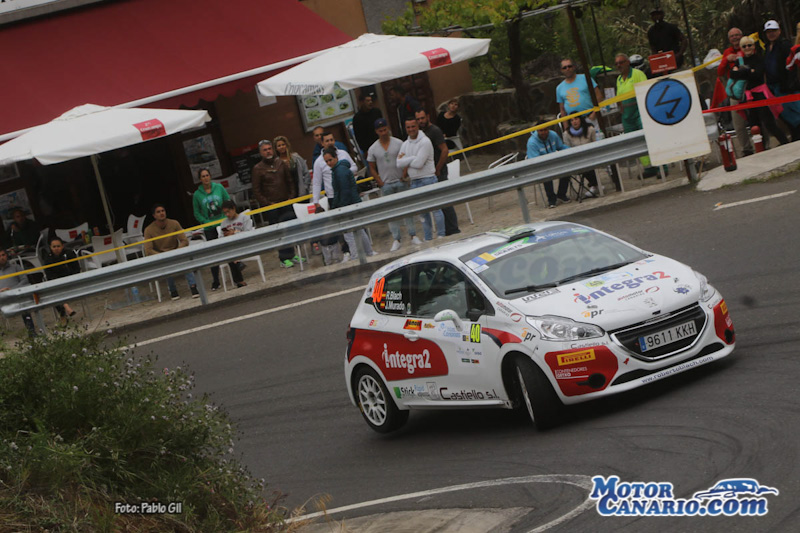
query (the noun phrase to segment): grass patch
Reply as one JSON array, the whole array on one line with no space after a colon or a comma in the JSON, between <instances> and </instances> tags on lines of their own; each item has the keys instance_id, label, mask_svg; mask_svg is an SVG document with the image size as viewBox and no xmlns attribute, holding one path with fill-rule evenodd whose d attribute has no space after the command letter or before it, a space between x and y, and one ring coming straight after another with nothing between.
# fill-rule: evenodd
<instances>
[{"instance_id":1,"label":"grass patch","mask_svg":"<svg viewBox=\"0 0 800 533\"><path fill-rule=\"evenodd\" d=\"M82 335L74 331L30 340L8 351L0 361L0 531L232 531L275 531L283 528L284 511L279 506L280 494L264 499L265 480L255 480L234 456L235 431L226 413L204 396L193 398L194 376L182 368L156 368L154 355L134 357L119 346L105 347L101 334ZM141 510L168 510L164 513L135 512L121 515L114 504L127 503Z\"/></svg>"}]
</instances>

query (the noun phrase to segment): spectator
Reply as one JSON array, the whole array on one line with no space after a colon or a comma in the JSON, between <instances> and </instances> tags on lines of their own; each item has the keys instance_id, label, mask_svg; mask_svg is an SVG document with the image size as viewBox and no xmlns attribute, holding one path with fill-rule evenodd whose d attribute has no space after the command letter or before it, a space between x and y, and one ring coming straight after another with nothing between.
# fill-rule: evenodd
<instances>
[{"instance_id":1,"label":"spectator","mask_svg":"<svg viewBox=\"0 0 800 533\"><path fill-rule=\"evenodd\" d=\"M63 241L58 237L53 237L50 241L49 246L50 250L47 254L45 264L50 265L63 262L77 257L74 251L65 249ZM80 264L76 261L73 262L48 268L46 272L48 279L56 279L76 274L80 272ZM56 310L65 325L67 317L73 317L76 313L67 302L55 306Z\"/></svg>"},{"instance_id":2,"label":"spectator","mask_svg":"<svg viewBox=\"0 0 800 533\"><path fill-rule=\"evenodd\" d=\"M797 73L800 73L800 69L796 68L800 60L800 23L798 23L796 27L796 36L794 46L792 46L791 51L789 55L786 60L786 70L793 70Z\"/></svg>"},{"instance_id":3,"label":"spectator","mask_svg":"<svg viewBox=\"0 0 800 533\"><path fill-rule=\"evenodd\" d=\"M796 76L792 76L785 67L787 58L791 55L792 46L789 41L781 37L781 30L777 21L771 19L765 23L764 31L766 35L764 59L764 68L767 85L774 96L778 97L796 93L800 90ZM785 102L780 117L790 127L793 141L800 140L800 102Z\"/></svg>"},{"instance_id":4,"label":"spectator","mask_svg":"<svg viewBox=\"0 0 800 533\"><path fill-rule=\"evenodd\" d=\"M332 176L332 184L335 196L329 200L331 208L337 208L362 202L354 175L347 160L338 160L338 151L335 146L327 146L323 151L323 159L331 170ZM352 254L357 250L356 243L356 235L361 241L366 256L378 255L373 249L366 230L362 228L353 232L346 232L343 236ZM345 262L350 258L346 257L343 262Z\"/></svg>"},{"instance_id":5,"label":"spectator","mask_svg":"<svg viewBox=\"0 0 800 533\"><path fill-rule=\"evenodd\" d=\"M222 216L222 204L231 198L222 184L212 182L210 171L206 167L197 171L200 184L193 196L193 211L196 221L203 224L219 220ZM212 280L211 291L215 291L220 287L219 276L219 266L211 266ZM206 241L217 239L217 224L203 228Z\"/></svg>"},{"instance_id":6,"label":"spectator","mask_svg":"<svg viewBox=\"0 0 800 533\"><path fill-rule=\"evenodd\" d=\"M402 144L401 140L392 136L387 121L382 118L375 121L374 128L378 138L369 148L367 154L367 160L371 173L380 189L383 197L410 189L408 181L398 167L396 163ZM397 251L401 245L400 223L394 220L389 222L389 228L394 240L390 251ZM412 244L420 246L421 242L417 237L413 217L404 218L406 228Z\"/></svg>"},{"instance_id":7,"label":"spectator","mask_svg":"<svg viewBox=\"0 0 800 533\"><path fill-rule=\"evenodd\" d=\"M382 118L382 111L374 106L374 95L362 92L359 99L359 109L353 118L353 129L357 144L362 153L366 154L372 144L377 141L378 137L375 132L374 125L377 120Z\"/></svg>"},{"instance_id":8,"label":"spectator","mask_svg":"<svg viewBox=\"0 0 800 533\"><path fill-rule=\"evenodd\" d=\"M458 114L459 104L459 99L454 97L449 100L448 99L446 111L440 112L437 117L436 124L442 131L446 137L453 137L458 136L458 131L461 125L461 118ZM451 147L454 147L454 145L447 144Z\"/></svg>"},{"instance_id":9,"label":"spectator","mask_svg":"<svg viewBox=\"0 0 800 533\"><path fill-rule=\"evenodd\" d=\"M745 102L765 100L771 95L765 82L764 63L764 58L758 51L752 38L746 36L741 38L740 45L744 54L743 65L734 65L730 72L731 78L735 80L746 80ZM781 144L787 143L788 139L775 121L775 117L769 106L755 107L747 111L750 127L759 126L764 136L765 149L768 144L769 136L767 132L776 137Z\"/></svg>"},{"instance_id":10,"label":"spectator","mask_svg":"<svg viewBox=\"0 0 800 533\"><path fill-rule=\"evenodd\" d=\"M313 129L313 136L316 143L314 149L312 160L312 168L317 159L321 154L324 147L323 140L323 135L325 132L324 127L318 126ZM342 143L336 140L335 143L336 147L346 152L347 152L347 146Z\"/></svg>"},{"instance_id":11,"label":"spectator","mask_svg":"<svg viewBox=\"0 0 800 533\"><path fill-rule=\"evenodd\" d=\"M556 87L556 99L559 105L561 116L564 117L571 114L593 108L594 106L585 75L578 75L573 60L566 58L561 60L561 69L565 79ZM603 100L602 94L596 82L592 79L593 90L598 102ZM597 127L595 120L595 112L592 112L587 119Z\"/></svg>"},{"instance_id":12,"label":"spectator","mask_svg":"<svg viewBox=\"0 0 800 533\"><path fill-rule=\"evenodd\" d=\"M246 214L238 214L236 204L231 200L227 200L222 205L222 210L225 216L220 225L220 230L223 236L230 236L245 231L250 231L254 229L254 225L250 216ZM238 261L228 263L234 283L239 288L246 286L241 272L244 268L244 264Z\"/></svg>"},{"instance_id":13,"label":"spectator","mask_svg":"<svg viewBox=\"0 0 800 533\"><path fill-rule=\"evenodd\" d=\"M332 187L330 166L326 165L323 159L317 159L313 165L312 186L312 201L319 207L319 200L323 186L327 197L332 200L335 194ZM333 146L337 147L337 159L344 160L349 163L351 171L355 174L358 170L356 165L346 150L339 148L339 143L336 142L332 133L328 132L323 132L323 143L324 147Z\"/></svg>"},{"instance_id":14,"label":"spectator","mask_svg":"<svg viewBox=\"0 0 800 533\"><path fill-rule=\"evenodd\" d=\"M737 64L739 58L743 57L743 53L740 47L740 41L743 35L742 31L738 28L734 27L729 30L728 37L731 46L724 50L722 57L718 66L718 75L724 87L730 77L730 70L734 64ZM754 152L750 136L747 129L745 114L734 111L731 114L737 141L741 148L741 152L742 156L752 155ZM737 105L741 103L741 100L730 97L730 105Z\"/></svg>"},{"instance_id":15,"label":"spectator","mask_svg":"<svg viewBox=\"0 0 800 533\"><path fill-rule=\"evenodd\" d=\"M546 126L532 132L527 144L527 153L526 158L531 159L543 155L569 148L564 143L557 133L551 130ZM544 183L549 208L555 208L558 200L565 204L571 202L568 197L569 177L559 179L558 194L554 192L552 181L548 181ZM541 125L547 122L541 119L537 125Z\"/></svg>"},{"instance_id":16,"label":"spectator","mask_svg":"<svg viewBox=\"0 0 800 533\"><path fill-rule=\"evenodd\" d=\"M297 196L296 182L292 177L288 167L280 158L274 156L273 146L270 140L261 140L259 144L259 150L262 160L254 166L252 173L252 184L253 192L262 207L284 202ZM289 204L280 207L271 209L266 212L269 226L296 218L293 207ZM289 268L305 260L295 255L292 247L279 249L279 263L284 268Z\"/></svg>"},{"instance_id":17,"label":"spectator","mask_svg":"<svg viewBox=\"0 0 800 533\"><path fill-rule=\"evenodd\" d=\"M432 124L426 111L422 110L417 110L415 116L420 130L426 135L433 145L434 153L435 173L438 182L446 181L448 176L447 162L449 151L443 132L438 126ZM447 236L460 233L457 217L454 207L448 206L442 208L445 224L445 233Z\"/></svg>"},{"instance_id":18,"label":"spectator","mask_svg":"<svg viewBox=\"0 0 800 533\"><path fill-rule=\"evenodd\" d=\"M290 142L286 136L277 136L274 140L274 146L278 156L289 169L297 185L297 197L309 195L311 178L306 161L297 152L292 152L292 148Z\"/></svg>"},{"instance_id":19,"label":"spectator","mask_svg":"<svg viewBox=\"0 0 800 533\"><path fill-rule=\"evenodd\" d=\"M621 53L616 55L615 59L615 63L620 73L616 81L616 92L618 96L633 91L636 84L647 80L645 74L639 70L631 67L630 61L627 55ZM621 120L624 132L628 133L642 129L642 125L641 118L636 101L635 96L631 96L631 98L619 102L621 113ZM651 177L657 175L658 169L651 166L649 156L646 155L639 158L641 163L644 168L644 177Z\"/></svg>"},{"instance_id":20,"label":"spectator","mask_svg":"<svg viewBox=\"0 0 800 533\"><path fill-rule=\"evenodd\" d=\"M144 229L144 249L146 257L188 246L188 241L180 224L175 220L167 218L165 207L161 204L156 204L151 211L155 220ZM193 273L188 271L185 275L193 299L199 297ZM180 298L173 277L167 277L167 283L172 301ZM175 233L177 234L166 237L163 236Z\"/></svg>"},{"instance_id":21,"label":"spectator","mask_svg":"<svg viewBox=\"0 0 800 533\"><path fill-rule=\"evenodd\" d=\"M13 221L10 226L11 238L14 246L36 246L40 236L40 226L33 220L27 218L25 210L19 207L13 209L12 214Z\"/></svg>"},{"instance_id":22,"label":"spectator","mask_svg":"<svg viewBox=\"0 0 800 533\"><path fill-rule=\"evenodd\" d=\"M683 66L684 54L688 43L687 39L676 25L670 23L664 22L664 11L660 8L655 8L650 13L653 24L648 30L647 34L650 47L652 54L667 52L675 52L676 65L679 70Z\"/></svg>"},{"instance_id":23,"label":"spectator","mask_svg":"<svg viewBox=\"0 0 800 533\"><path fill-rule=\"evenodd\" d=\"M569 123L563 134L563 139L566 145L573 147L584 145L596 141L596 132L595 127L586 120L585 116L581 116L570 119ZM589 185L585 195L588 199L599 195L598 182L595 170L590 170L582 174L582 179L586 179Z\"/></svg>"},{"instance_id":24,"label":"spectator","mask_svg":"<svg viewBox=\"0 0 800 533\"><path fill-rule=\"evenodd\" d=\"M26 275L18 275L10 277L5 277L22 271L24 269L16 262L10 262L7 253L5 249L0 248L0 279L0 292L2 292L30 285ZM23 313L21 317L30 337L36 337L36 330L30 313Z\"/></svg>"},{"instance_id":25,"label":"spectator","mask_svg":"<svg viewBox=\"0 0 800 533\"><path fill-rule=\"evenodd\" d=\"M405 127L406 120L410 118L415 118L415 112L422 108L419 102L410 95L405 93L399 85L396 85L389 89L389 97L391 101L396 107L398 122L401 128ZM405 139L405 132L402 133Z\"/></svg>"},{"instance_id":26,"label":"spectator","mask_svg":"<svg viewBox=\"0 0 800 533\"><path fill-rule=\"evenodd\" d=\"M402 169L407 169L411 189L417 188L437 183L435 172L433 145L424 133L419 130L418 122L413 115L405 120L405 126L408 137L401 146L397 161L397 166ZM438 238L445 237L444 217L441 208L433 211ZM423 223L424 236L426 241L432 240L432 230L431 215L428 211L421 215Z\"/></svg>"}]
</instances>

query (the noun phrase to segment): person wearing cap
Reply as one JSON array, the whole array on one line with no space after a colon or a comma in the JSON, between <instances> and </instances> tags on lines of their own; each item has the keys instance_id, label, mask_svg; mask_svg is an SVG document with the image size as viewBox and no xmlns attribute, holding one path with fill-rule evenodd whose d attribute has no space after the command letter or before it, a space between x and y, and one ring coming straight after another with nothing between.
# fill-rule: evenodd
<instances>
[{"instance_id":1,"label":"person wearing cap","mask_svg":"<svg viewBox=\"0 0 800 533\"><path fill-rule=\"evenodd\" d=\"M292 177L289 168L279 157L275 157L272 141L262 140L258 144L262 160L253 167L252 174L252 190L261 207L269 206L297 197L297 183ZM275 224L296 218L292 205L287 205L266 211L269 226ZM285 268L293 267L295 262L299 262L303 260L295 255L292 247L279 249L279 257L280 265Z\"/></svg>"},{"instance_id":2,"label":"person wearing cap","mask_svg":"<svg viewBox=\"0 0 800 533\"><path fill-rule=\"evenodd\" d=\"M410 186L408 179L404 179L404 172L397 167L396 161L402 145L402 141L392 135L386 119L380 118L374 122L374 129L378 139L368 148L367 160L371 173L381 190L381 195L385 196L409 190ZM400 223L394 220L389 222L389 228L393 238L393 243L390 251L397 251L401 246L401 238ZM406 217L404 221L412 245L422 245L416 234L415 224L413 217Z\"/></svg>"},{"instance_id":3,"label":"person wearing cap","mask_svg":"<svg viewBox=\"0 0 800 533\"><path fill-rule=\"evenodd\" d=\"M378 138L375 132L374 124L378 119L382 118L382 111L374 106L374 95L362 92L359 98L359 110L353 117L353 129L357 144L362 153L366 154L370 147Z\"/></svg>"},{"instance_id":4,"label":"person wearing cap","mask_svg":"<svg viewBox=\"0 0 800 533\"><path fill-rule=\"evenodd\" d=\"M654 8L650 14L653 24L647 31L648 40L652 54L673 51L675 54L677 68L681 68L688 41L677 26L664 21L664 11L660 8Z\"/></svg>"},{"instance_id":5,"label":"person wearing cap","mask_svg":"<svg viewBox=\"0 0 800 533\"><path fill-rule=\"evenodd\" d=\"M739 58L743 58L743 53L740 46L740 41L743 36L743 32L738 27L734 27L729 30L728 35L729 42L731 46L725 49L717 69L719 77L724 87L730 77L730 71L732 66L739 63ZM737 142L741 149L737 157L747 156L754 153L752 142L749 134L747 131L747 124L743 114L733 110L731 114ZM730 105L737 105L742 102L734 98L730 98Z\"/></svg>"},{"instance_id":6,"label":"person wearing cap","mask_svg":"<svg viewBox=\"0 0 800 533\"><path fill-rule=\"evenodd\" d=\"M786 61L792 52L792 47L789 41L781 37L781 31L779 23L775 20L768 20L764 26L765 37L764 70L767 85L774 96L779 97L800 92L800 87L796 76L792 75L786 68ZM800 102L787 102L783 104L783 110L779 117L791 128L792 141L800 139Z\"/></svg>"}]
</instances>

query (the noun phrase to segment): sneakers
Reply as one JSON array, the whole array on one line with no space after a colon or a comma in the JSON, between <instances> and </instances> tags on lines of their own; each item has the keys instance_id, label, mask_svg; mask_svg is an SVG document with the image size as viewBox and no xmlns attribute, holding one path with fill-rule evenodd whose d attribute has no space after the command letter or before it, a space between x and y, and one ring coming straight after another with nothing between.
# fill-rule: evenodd
<instances>
[{"instance_id":1,"label":"sneakers","mask_svg":"<svg viewBox=\"0 0 800 533\"><path fill-rule=\"evenodd\" d=\"M419 238L415 235L416 236L413 236L411 240L411 244L416 245L421 245L422 243Z\"/></svg>"},{"instance_id":2,"label":"sneakers","mask_svg":"<svg viewBox=\"0 0 800 533\"><path fill-rule=\"evenodd\" d=\"M343 258L341 262L343 263L347 262L351 260L351 256L349 252L343 254Z\"/></svg>"},{"instance_id":3,"label":"sneakers","mask_svg":"<svg viewBox=\"0 0 800 533\"><path fill-rule=\"evenodd\" d=\"M593 186L591 186L585 191L584 196L586 198L594 198L599 196L598 188Z\"/></svg>"},{"instance_id":4,"label":"sneakers","mask_svg":"<svg viewBox=\"0 0 800 533\"><path fill-rule=\"evenodd\" d=\"M378 252L373 250L371 253L367 254L367 256L377 256L378 254Z\"/></svg>"},{"instance_id":5,"label":"sneakers","mask_svg":"<svg viewBox=\"0 0 800 533\"><path fill-rule=\"evenodd\" d=\"M292 262L297 263L305 263L306 261L306 259L296 255L292 258Z\"/></svg>"},{"instance_id":6,"label":"sneakers","mask_svg":"<svg viewBox=\"0 0 800 533\"><path fill-rule=\"evenodd\" d=\"M172 300L176 300L180 299L180 296L177 291L170 291L170 296Z\"/></svg>"},{"instance_id":7,"label":"sneakers","mask_svg":"<svg viewBox=\"0 0 800 533\"><path fill-rule=\"evenodd\" d=\"M191 285L193 286L190 286L191 296L194 300L194 298L199 298L199 293L195 285Z\"/></svg>"},{"instance_id":8,"label":"sneakers","mask_svg":"<svg viewBox=\"0 0 800 533\"><path fill-rule=\"evenodd\" d=\"M292 260L289 259L280 261L281 268L290 268L294 266L294 264Z\"/></svg>"},{"instance_id":9,"label":"sneakers","mask_svg":"<svg viewBox=\"0 0 800 533\"><path fill-rule=\"evenodd\" d=\"M218 282L213 282L211 288L212 291L215 291L219 289L220 285L220 283Z\"/></svg>"},{"instance_id":10,"label":"sneakers","mask_svg":"<svg viewBox=\"0 0 800 533\"><path fill-rule=\"evenodd\" d=\"M556 206L556 204L554 203L550 204L548 206L549 209L554 209Z\"/></svg>"},{"instance_id":11,"label":"sneakers","mask_svg":"<svg viewBox=\"0 0 800 533\"><path fill-rule=\"evenodd\" d=\"M394 240L392 245L390 251L391 252L397 251L401 246L401 244L399 240Z\"/></svg>"},{"instance_id":12,"label":"sneakers","mask_svg":"<svg viewBox=\"0 0 800 533\"><path fill-rule=\"evenodd\" d=\"M236 283L236 287L239 288L245 287L247 284L247 283L243 281L241 282Z\"/></svg>"},{"instance_id":13,"label":"sneakers","mask_svg":"<svg viewBox=\"0 0 800 533\"><path fill-rule=\"evenodd\" d=\"M558 200L562 202L563 204L567 204L570 203L571 200L567 197L558 197Z\"/></svg>"}]
</instances>

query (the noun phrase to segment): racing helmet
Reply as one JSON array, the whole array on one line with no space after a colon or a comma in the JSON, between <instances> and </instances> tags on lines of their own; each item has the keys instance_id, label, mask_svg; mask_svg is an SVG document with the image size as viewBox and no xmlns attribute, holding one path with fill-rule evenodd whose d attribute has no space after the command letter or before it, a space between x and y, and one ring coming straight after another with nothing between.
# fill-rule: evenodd
<instances>
[{"instance_id":1,"label":"racing helmet","mask_svg":"<svg viewBox=\"0 0 800 533\"><path fill-rule=\"evenodd\" d=\"M644 63L644 59L641 55L637 54L636 54L629 56L629 60L632 67L636 68L641 67Z\"/></svg>"}]
</instances>

